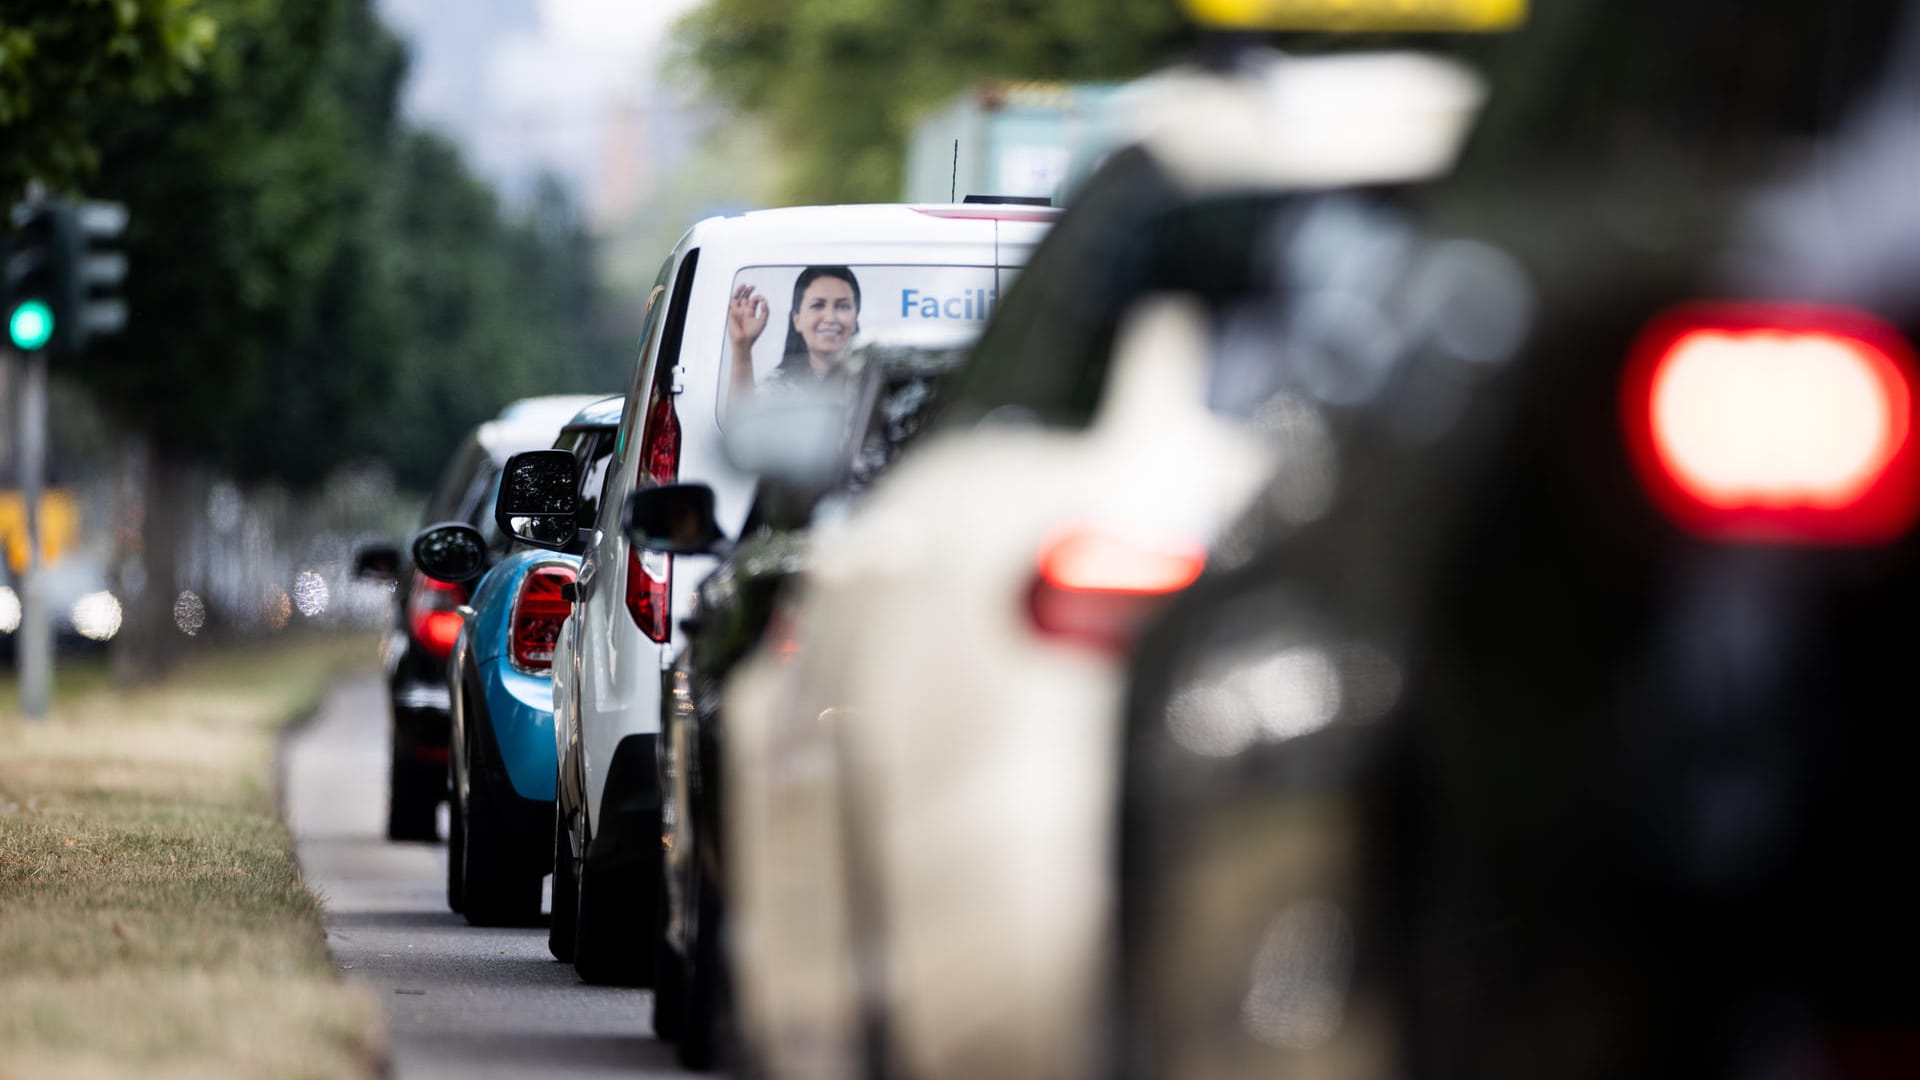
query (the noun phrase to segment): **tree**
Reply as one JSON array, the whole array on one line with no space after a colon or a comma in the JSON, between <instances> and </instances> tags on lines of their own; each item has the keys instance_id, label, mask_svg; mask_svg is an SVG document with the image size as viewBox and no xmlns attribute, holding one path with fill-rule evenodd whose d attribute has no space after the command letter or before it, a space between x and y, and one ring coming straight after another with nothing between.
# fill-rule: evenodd
<instances>
[{"instance_id":1,"label":"tree","mask_svg":"<svg viewBox=\"0 0 1920 1080\"><path fill-rule=\"evenodd\" d=\"M217 23L196 0L10 0L0 12L0 206L12 205L36 181L58 188L75 187L97 168L99 157L89 126L123 104L153 101L165 94L185 89L192 75L202 68L215 42Z\"/></svg>"},{"instance_id":2,"label":"tree","mask_svg":"<svg viewBox=\"0 0 1920 1080\"><path fill-rule=\"evenodd\" d=\"M874 201L898 198L903 155L911 127L924 111L981 79L1107 79L1134 76L1165 60L1191 33L1171 0L731 0L710 0L687 16L677 31L681 62L697 71L720 96L767 125L782 149L778 194L792 202Z\"/></svg>"}]
</instances>

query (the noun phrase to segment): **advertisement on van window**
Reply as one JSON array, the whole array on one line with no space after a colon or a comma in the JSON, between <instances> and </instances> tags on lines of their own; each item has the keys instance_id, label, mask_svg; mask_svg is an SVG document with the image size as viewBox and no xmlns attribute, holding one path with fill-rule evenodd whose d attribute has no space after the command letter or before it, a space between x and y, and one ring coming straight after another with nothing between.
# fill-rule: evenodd
<instances>
[{"instance_id":1,"label":"advertisement on van window","mask_svg":"<svg viewBox=\"0 0 1920 1080\"><path fill-rule=\"evenodd\" d=\"M729 298L723 368L723 400L745 388L850 375L868 346L889 346L947 349L969 346L979 335L1013 276L1010 270L988 266L815 265L747 267L735 275Z\"/></svg>"}]
</instances>

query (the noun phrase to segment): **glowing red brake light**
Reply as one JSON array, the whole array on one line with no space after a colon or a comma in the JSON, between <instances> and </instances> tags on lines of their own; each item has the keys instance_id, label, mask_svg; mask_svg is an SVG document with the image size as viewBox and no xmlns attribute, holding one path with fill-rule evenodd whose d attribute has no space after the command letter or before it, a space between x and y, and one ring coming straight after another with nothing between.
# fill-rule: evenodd
<instances>
[{"instance_id":1,"label":"glowing red brake light","mask_svg":"<svg viewBox=\"0 0 1920 1080\"><path fill-rule=\"evenodd\" d=\"M1172 594L1194 582L1204 567L1206 553L1198 545L1141 539L1092 528L1074 528L1055 533L1042 545L1036 578L1029 593L1029 611L1034 627L1043 634L1120 652L1130 646L1138 626Z\"/></svg>"},{"instance_id":2,"label":"glowing red brake light","mask_svg":"<svg viewBox=\"0 0 1920 1080\"><path fill-rule=\"evenodd\" d=\"M575 581L578 574L570 566L546 565L533 568L524 576L510 616L509 653L511 664L530 673L550 670L562 623L570 613L572 604L561 596L561 587Z\"/></svg>"},{"instance_id":3,"label":"glowing red brake light","mask_svg":"<svg viewBox=\"0 0 1920 1080\"><path fill-rule=\"evenodd\" d=\"M1911 352L1897 331L1868 315L1848 309L1759 304L1683 308L1655 322L1637 344L1624 389L1624 421L1643 484L1671 519L1695 534L1715 539L1836 544L1882 544L1906 532L1920 511L1920 490L1911 430L1915 368Z\"/></svg>"},{"instance_id":4,"label":"glowing red brake light","mask_svg":"<svg viewBox=\"0 0 1920 1080\"><path fill-rule=\"evenodd\" d=\"M407 605L409 626L414 641L432 656L443 659L450 655L463 621L456 608L469 598L465 586L435 580L422 574L416 574Z\"/></svg>"},{"instance_id":5,"label":"glowing red brake light","mask_svg":"<svg viewBox=\"0 0 1920 1080\"><path fill-rule=\"evenodd\" d=\"M660 553L640 552L629 544L625 599L626 605L638 628L651 640L663 643L669 640L671 629L671 557ZM671 393L656 385L648 408L642 464L646 478L656 485L676 482L682 435Z\"/></svg>"}]
</instances>

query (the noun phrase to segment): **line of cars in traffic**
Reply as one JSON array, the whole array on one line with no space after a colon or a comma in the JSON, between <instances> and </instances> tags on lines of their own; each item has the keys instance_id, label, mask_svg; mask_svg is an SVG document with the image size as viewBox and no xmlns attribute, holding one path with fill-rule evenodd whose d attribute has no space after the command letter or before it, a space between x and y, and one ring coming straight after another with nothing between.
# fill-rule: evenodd
<instances>
[{"instance_id":1,"label":"line of cars in traffic","mask_svg":"<svg viewBox=\"0 0 1920 1080\"><path fill-rule=\"evenodd\" d=\"M547 686L514 696L549 736L545 863L523 828L513 904L476 903L476 865L505 866L508 837L490 822L512 708L477 667L473 694L451 683L454 776L468 918L533 921L542 866L554 872L551 946L587 979L652 986L655 1027L693 1067L728 1060L772 1076L1911 1076L1920 1067L1909 878L1895 865L1917 735L1904 681L1920 494L1912 427L1920 275L1903 241L1920 229L1897 164L1920 130L1911 119L1920 4L1874 0L1840 11L1783 0L1699 5L1701 14L1595 0L1556 7L1487 60L1479 47L1290 58L1238 40L1153 84L1134 144L1110 156L1065 212L1010 204L796 208L701 222L672 253L653 288L634 382L594 438L503 460L491 523L523 547L502 562L485 521L430 522L413 563L448 583L479 581L454 652L516 673L547 656Z\"/></svg>"}]
</instances>

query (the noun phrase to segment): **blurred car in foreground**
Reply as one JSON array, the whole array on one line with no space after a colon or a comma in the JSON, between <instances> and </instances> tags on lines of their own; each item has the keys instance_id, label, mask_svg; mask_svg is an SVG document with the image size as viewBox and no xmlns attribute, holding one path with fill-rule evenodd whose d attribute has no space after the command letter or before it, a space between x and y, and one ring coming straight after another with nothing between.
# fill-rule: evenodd
<instances>
[{"instance_id":1,"label":"blurred car in foreground","mask_svg":"<svg viewBox=\"0 0 1920 1080\"><path fill-rule=\"evenodd\" d=\"M450 662L449 686L452 708L450 820L447 888L449 906L476 925L527 925L540 920L543 880L552 869L554 748L550 664L560 625L570 607L562 589L576 579L579 541L555 551L520 546L486 569L478 581L452 581L472 589ZM613 445L622 399L614 396L589 405L567 423L552 447L577 462L583 511L593 506ZM569 897L555 894L555 918L571 918ZM437 568L415 559L420 571L433 577ZM457 523L432 526L427 532L471 526Z\"/></svg>"},{"instance_id":2,"label":"blurred car in foreground","mask_svg":"<svg viewBox=\"0 0 1920 1080\"><path fill-rule=\"evenodd\" d=\"M556 809L567 840L555 871L577 882L578 912L571 955L587 981L651 983L659 948L662 851L656 760L662 672L682 642L673 618L693 601L694 581L673 575L673 556L633 549L619 526L623 497L638 488L683 480L712 485L722 525L737 530L751 497L753 481L727 465L720 448L729 412L744 400L784 383L844 377L843 359L862 344L950 344L970 342L1055 212L1032 207L883 205L786 208L702 221L689 231L663 265L653 291L644 336L594 534L579 571L576 605L564 625L554 664L556 732L560 753Z\"/></svg>"},{"instance_id":3,"label":"blurred car in foreground","mask_svg":"<svg viewBox=\"0 0 1920 1080\"><path fill-rule=\"evenodd\" d=\"M396 583L393 625L381 643L392 721L391 756L387 834L391 840L436 840L437 809L447 794L451 697L447 684L448 660L462 624L457 609L469 599L465 587L436 581L404 565L397 548L383 544L366 546L355 554L356 576L385 578ZM458 520L480 528L495 556L504 552L507 540L491 522L494 488L502 464L513 452L551 445L558 428L596 397L589 395L565 395L525 399L502 410L513 419L497 419L479 424L452 455L422 513L421 526Z\"/></svg>"},{"instance_id":4,"label":"blurred car in foreground","mask_svg":"<svg viewBox=\"0 0 1920 1080\"><path fill-rule=\"evenodd\" d=\"M1287 232L1301 185L1399 180L1448 161L1478 94L1472 80L1448 64L1416 58L1285 62L1269 54L1231 71L1176 70L1162 76L1141 143L1110 156L1062 218L956 378L939 426L843 520L815 531L811 571L798 591L792 655L762 649L741 666L727 690L732 906L739 927L736 978L752 1058L785 1075L1080 1076L1094 1070L1108 956L1120 691L1136 625L1198 574L1220 530L1247 505L1294 430L1296 414L1269 408L1279 367L1260 339L1264 309L1240 303L1279 284L1272 239ZM1395 104L1441 127L1419 155L1354 156L1399 118ZM1312 124L1357 94L1371 105L1370 126ZM1329 162L1309 134L1330 129L1350 156Z\"/></svg>"},{"instance_id":5,"label":"blurred car in foreground","mask_svg":"<svg viewBox=\"0 0 1920 1080\"><path fill-rule=\"evenodd\" d=\"M1910 664L1920 580L1920 448L1911 435L1920 311L1920 210L1911 182L1920 133L1920 4L1594 3L1544 8L1493 76L1492 104L1454 175L1417 191L1332 195L1302 211L1338 225L1347 245L1513 261L1530 287L1445 306L1456 327L1436 335L1408 324L1420 290L1457 282L1468 261L1424 280L1416 259L1385 259L1346 285L1366 306L1322 339L1357 357L1370 341L1394 341L1375 394L1336 403L1298 379L1291 392L1333 432L1319 469L1336 487L1313 516L1280 514L1305 472L1285 466L1210 569L1144 637L1129 709L1123 845L1123 1058L1139 1076L1884 1078L1920 1075L1920 892L1904 864L1920 745ZM1531 322L1514 362L1481 374L1445 346ZM1298 308L1269 337L1278 356L1304 328Z\"/></svg>"},{"instance_id":6,"label":"blurred car in foreground","mask_svg":"<svg viewBox=\"0 0 1920 1080\"><path fill-rule=\"evenodd\" d=\"M752 440L733 439L728 448L734 464L762 478L738 543L729 540L714 519L712 489L700 484L666 485L633 493L626 525L630 540L645 550L720 557L720 564L698 584L696 603L681 624L687 640L667 674L661 753L667 906L662 966L655 996L656 1031L674 1039L681 1064L704 1069L734 1050L727 921L725 723L721 689L734 667L773 629L775 654L788 655L792 626L776 617L783 594L808 563L807 527L816 513L837 514L870 483L919 435L943 384L965 355L959 350L876 347L862 351L856 379L816 395L770 396L735 414L736 429L755 428Z\"/></svg>"}]
</instances>

